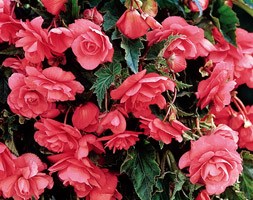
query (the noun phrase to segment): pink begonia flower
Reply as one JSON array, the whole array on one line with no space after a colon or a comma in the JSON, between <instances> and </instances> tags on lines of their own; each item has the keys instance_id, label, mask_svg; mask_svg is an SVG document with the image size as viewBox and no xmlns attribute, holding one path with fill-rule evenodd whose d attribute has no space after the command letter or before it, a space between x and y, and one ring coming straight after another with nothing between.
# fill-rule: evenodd
<instances>
[{"instance_id":1,"label":"pink begonia flower","mask_svg":"<svg viewBox=\"0 0 253 200\"><path fill-rule=\"evenodd\" d=\"M13 58L9 57L5 59L2 64L3 66L12 68L15 71L13 72L24 73L22 74L26 75L26 67L34 67L38 69L40 71L42 71L42 63L33 63L29 62L26 58L21 59L19 58Z\"/></svg>"},{"instance_id":2,"label":"pink begonia flower","mask_svg":"<svg viewBox=\"0 0 253 200\"><path fill-rule=\"evenodd\" d=\"M8 198L12 197L16 200L29 199L33 197L36 199L39 199L39 196L44 192L45 188L51 189L53 186L53 181L52 177L46 174L41 172L47 167L35 154L27 153L22 155L15 159L15 163L16 169L14 173L6 178L2 181L0 181L0 189L2 190L4 198Z\"/></svg>"},{"instance_id":3,"label":"pink begonia flower","mask_svg":"<svg viewBox=\"0 0 253 200\"><path fill-rule=\"evenodd\" d=\"M85 9L83 13L83 18L86 19L90 20L96 24L100 26L101 26L104 20L102 15L101 14L96 8L96 7L89 9Z\"/></svg>"},{"instance_id":4,"label":"pink begonia flower","mask_svg":"<svg viewBox=\"0 0 253 200\"><path fill-rule=\"evenodd\" d=\"M54 52L59 53L63 53L66 49L70 48L74 38L73 37L72 33L69 29L62 27L56 27L58 28L54 28L50 29L49 33L48 34L48 42L50 47L53 53Z\"/></svg>"},{"instance_id":5,"label":"pink begonia flower","mask_svg":"<svg viewBox=\"0 0 253 200\"><path fill-rule=\"evenodd\" d=\"M91 160L87 157L83 157L79 160L74 156L75 152L67 152L69 153L64 153L56 155L49 156L48 159L55 164L48 169L52 173L57 172L60 179L63 183L64 186L72 185L78 197L85 197L95 188L101 189L105 186L106 182L106 177L103 171L91 162Z\"/></svg>"},{"instance_id":6,"label":"pink begonia flower","mask_svg":"<svg viewBox=\"0 0 253 200\"><path fill-rule=\"evenodd\" d=\"M75 100L75 95L78 93L82 93L84 90L84 88L79 81L75 81L75 76L70 72L63 71L61 68L57 67L50 67L45 69L41 72L35 68L33 67L27 67L26 70L27 76L25 79L26 84L31 88L45 95L46 99L50 102L60 101Z\"/></svg>"},{"instance_id":7,"label":"pink begonia flower","mask_svg":"<svg viewBox=\"0 0 253 200\"><path fill-rule=\"evenodd\" d=\"M170 144L171 143L173 138L177 140L178 142L182 142L183 138L182 139L182 134L186 131L190 130L190 129L182 124L182 123L175 119L170 121L171 122L166 122L159 119L152 115L152 116L148 118L143 117L139 117L141 118L140 122L142 123L140 127L143 128L144 128L144 134L148 135L149 136L158 141L161 141L166 144Z\"/></svg>"},{"instance_id":8,"label":"pink begonia flower","mask_svg":"<svg viewBox=\"0 0 253 200\"><path fill-rule=\"evenodd\" d=\"M200 11L197 5L196 6L196 1L193 0L189 0L188 3L191 11L195 12L199 12ZM209 4L209 0L198 0L198 4L199 4L202 10L202 11L206 10Z\"/></svg>"},{"instance_id":9,"label":"pink begonia flower","mask_svg":"<svg viewBox=\"0 0 253 200\"><path fill-rule=\"evenodd\" d=\"M225 62L233 66L235 66L238 62L243 56L239 46L239 48L237 48L226 41L224 37L222 35L217 28L214 28L212 31L213 36L216 42L215 46L216 48L216 50L212 51L208 57L208 59L213 61L214 63Z\"/></svg>"},{"instance_id":10,"label":"pink begonia flower","mask_svg":"<svg viewBox=\"0 0 253 200\"><path fill-rule=\"evenodd\" d=\"M94 132L97 130L98 126L99 109L94 103L90 102L86 103L86 104L78 106L75 110L72 117L72 122L74 126L75 127L80 130L82 130L86 132Z\"/></svg>"},{"instance_id":11,"label":"pink begonia flower","mask_svg":"<svg viewBox=\"0 0 253 200\"><path fill-rule=\"evenodd\" d=\"M7 177L11 175L15 172L15 165L14 161L16 158L10 151L5 144L4 144L0 142L0 181L5 179Z\"/></svg>"},{"instance_id":12,"label":"pink begonia flower","mask_svg":"<svg viewBox=\"0 0 253 200\"><path fill-rule=\"evenodd\" d=\"M69 125L50 119L41 119L41 121L37 121L34 125L34 126L37 130L34 135L34 138L37 143L42 146L47 148L49 150L57 153L62 152L67 152L71 150L76 150L78 147L78 140L82 137L80 132L75 128Z\"/></svg>"},{"instance_id":13,"label":"pink begonia flower","mask_svg":"<svg viewBox=\"0 0 253 200\"><path fill-rule=\"evenodd\" d=\"M226 187L233 185L237 180L239 176L242 171L242 159L240 158L240 154L236 151L237 147L236 143L232 140L219 135L211 135L207 136L203 136L196 141L191 141L191 149L182 156L179 161L179 168L181 169L189 166L189 174L191 183L195 184L197 183L204 184L209 195L216 194L220 194L225 191Z\"/></svg>"},{"instance_id":14,"label":"pink begonia flower","mask_svg":"<svg viewBox=\"0 0 253 200\"><path fill-rule=\"evenodd\" d=\"M116 89L112 90L110 94L112 98L116 100L120 98L120 103L124 105L125 110L128 112L132 112L136 117L141 116L151 115L151 111L148 105L157 104L162 110L166 105L166 101L162 94L164 92L168 90L173 91L175 87L175 83L167 77L161 76L159 74L153 73L146 74L146 69L136 74L130 76Z\"/></svg>"},{"instance_id":15,"label":"pink begonia flower","mask_svg":"<svg viewBox=\"0 0 253 200\"><path fill-rule=\"evenodd\" d=\"M230 104L231 98L230 92L235 88L236 83L233 79L233 76L229 65L226 63L221 62L215 66L209 78L200 82L198 86L198 91L196 95L199 100L198 104L201 108L202 109L212 102L216 109L218 111L222 110L225 106Z\"/></svg>"},{"instance_id":16,"label":"pink begonia flower","mask_svg":"<svg viewBox=\"0 0 253 200\"><path fill-rule=\"evenodd\" d=\"M135 9L129 9L127 10L126 10L116 23L116 25L120 32L124 34L127 37L131 39L136 39L146 34L149 28L149 26L145 21L139 12Z\"/></svg>"},{"instance_id":17,"label":"pink begonia flower","mask_svg":"<svg viewBox=\"0 0 253 200\"><path fill-rule=\"evenodd\" d=\"M170 70L174 72L175 73L177 73L183 71L186 67L186 61L184 55L180 53L174 52L170 52L170 55L169 52L167 52L167 57L166 61L167 63L170 68Z\"/></svg>"},{"instance_id":18,"label":"pink begonia flower","mask_svg":"<svg viewBox=\"0 0 253 200\"><path fill-rule=\"evenodd\" d=\"M237 85L246 84L251 88L253 88L253 56L252 58L253 50L253 42L249 39L253 37L253 33L250 33L242 29L238 28L236 30L237 47L234 46L227 42L217 28L213 28L213 35L216 42L216 50L212 51L207 59L212 60L213 63L225 62L229 64L227 65L231 65L231 69L234 73L234 78L236 81Z\"/></svg>"},{"instance_id":19,"label":"pink begonia flower","mask_svg":"<svg viewBox=\"0 0 253 200\"><path fill-rule=\"evenodd\" d=\"M202 190L198 195L195 200L211 200L206 190Z\"/></svg>"},{"instance_id":20,"label":"pink begonia flower","mask_svg":"<svg viewBox=\"0 0 253 200\"><path fill-rule=\"evenodd\" d=\"M218 127L217 127L210 132L211 135L219 135L232 140L237 144L239 139L238 134L238 133L239 132L235 131L228 126L224 124L219 124Z\"/></svg>"},{"instance_id":21,"label":"pink begonia flower","mask_svg":"<svg viewBox=\"0 0 253 200\"><path fill-rule=\"evenodd\" d=\"M6 14L0 14L0 41L8 42L10 44L15 44L18 38L16 34L19 31L23 29L22 25L21 25L20 21L17 20L12 18L10 15Z\"/></svg>"},{"instance_id":22,"label":"pink begonia flower","mask_svg":"<svg viewBox=\"0 0 253 200\"><path fill-rule=\"evenodd\" d=\"M105 131L105 129L109 129L114 133L123 133L126 129L126 122L125 118L122 113L117 110L116 110L109 112L104 115L100 122L100 126L102 126Z\"/></svg>"},{"instance_id":23,"label":"pink begonia flower","mask_svg":"<svg viewBox=\"0 0 253 200\"><path fill-rule=\"evenodd\" d=\"M7 102L12 112L29 118L34 118L46 112L47 112L53 107L51 102L48 102L44 94L40 93L40 92L30 88L25 82L25 78L26 78L23 74L17 73L13 73L9 79L8 82L11 91L7 99Z\"/></svg>"},{"instance_id":24,"label":"pink begonia flower","mask_svg":"<svg viewBox=\"0 0 253 200\"><path fill-rule=\"evenodd\" d=\"M63 4L67 3L67 0L41 0L41 1L45 7L48 12L54 15L58 15L59 14L61 10L65 10L65 5Z\"/></svg>"},{"instance_id":25,"label":"pink begonia flower","mask_svg":"<svg viewBox=\"0 0 253 200\"><path fill-rule=\"evenodd\" d=\"M172 40L165 50L163 56L167 59L175 62L169 63L172 70L176 72L180 72L186 68L186 61L183 61L183 59L195 59L200 56L203 57L207 56L211 51L215 50L215 47L208 40L204 38L204 31L196 26L189 25L183 18L177 16L173 16L165 19L162 23L162 28L158 29L154 29L154 30L147 33L148 46L152 46L155 43L162 42L160 41L167 40L171 35ZM175 63L178 59L179 62L177 64ZM177 67L175 68L175 64Z\"/></svg>"},{"instance_id":26,"label":"pink begonia flower","mask_svg":"<svg viewBox=\"0 0 253 200\"><path fill-rule=\"evenodd\" d=\"M82 159L83 157L87 157L90 151L94 150L97 154L105 153L105 151L102 144L97 138L95 135L89 134L87 134L83 136L82 137L78 142L79 144L77 151L76 152L76 156L78 160Z\"/></svg>"},{"instance_id":27,"label":"pink begonia flower","mask_svg":"<svg viewBox=\"0 0 253 200\"><path fill-rule=\"evenodd\" d=\"M111 173L104 170L106 181L105 186L100 189L101 188L96 188L92 189L88 196L87 195L86 200L120 200L122 199L122 195L117 191L116 186L117 188L117 183L118 181L116 176Z\"/></svg>"},{"instance_id":28,"label":"pink begonia flower","mask_svg":"<svg viewBox=\"0 0 253 200\"><path fill-rule=\"evenodd\" d=\"M108 147L110 150L113 149L113 153L115 153L117 149L118 150L123 150L121 149L127 150L132 146L136 144L137 141L139 141L139 139L138 137L141 132L129 131L125 131L121 133L117 133L109 136L106 136L99 138L99 141L107 141L105 147Z\"/></svg>"},{"instance_id":29,"label":"pink begonia flower","mask_svg":"<svg viewBox=\"0 0 253 200\"><path fill-rule=\"evenodd\" d=\"M21 25L24 27L16 34L19 38L14 45L17 47L22 47L25 52L25 55L26 59L33 63L38 63L44 60L45 56L47 58L51 58L52 56L51 50L48 44L48 30L42 28L43 18L41 17L36 17L31 21L21 22Z\"/></svg>"},{"instance_id":30,"label":"pink begonia flower","mask_svg":"<svg viewBox=\"0 0 253 200\"><path fill-rule=\"evenodd\" d=\"M101 27L88 20L84 19L78 19L73 23L69 25L69 28L72 32L74 36L74 40L71 46L73 53L77 56L77 60L84 69L88 70L92 70L96 68L100 64L107 62L112 62L114 50L108 36L107 36L101 31Z\"/></svg>"},{"instance_id":31,"label":"pink begonia flower","mask_svg":"<svg viewBox=\"0 0 253 200\"><path fill-rule=\"evenodd\" d=\"M253 106L246 106L244 116L240 113L235 111L231 108L225 108L219 112L215 112L215 110L211 108L210 113L211 113L215 116L214 120L216 124L225 123L234 130L238 132L239 134L239 147L242 148L246 148L249 150L253 151Z\"/></svg>"}]
</instances>

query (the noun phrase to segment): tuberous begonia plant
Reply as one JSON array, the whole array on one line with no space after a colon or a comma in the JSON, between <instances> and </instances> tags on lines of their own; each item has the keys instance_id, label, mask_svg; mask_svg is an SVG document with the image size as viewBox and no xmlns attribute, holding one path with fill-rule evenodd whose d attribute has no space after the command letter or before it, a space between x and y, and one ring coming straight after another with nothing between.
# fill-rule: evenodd
<instances>
[{"instance_id":1,"label":"tuberous begonia plant","mask_svg":"<svg viewBox=\"0 0 253 200\"><path fill-rule=\"evenodd\" d=\"M76 199L91 200L212 200L226 199L233 200L253 200L253 18L253 1L239 0L86 0L0 0L0 199L26 200L31 199L58 200L72 200Z\"/></svg>"}]
</instances>

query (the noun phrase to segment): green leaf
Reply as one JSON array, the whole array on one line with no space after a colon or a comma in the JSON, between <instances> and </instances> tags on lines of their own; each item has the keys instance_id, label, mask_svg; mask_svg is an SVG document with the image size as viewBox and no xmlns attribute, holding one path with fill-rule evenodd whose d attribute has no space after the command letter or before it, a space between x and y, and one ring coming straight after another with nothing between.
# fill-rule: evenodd
<instances>
[{"instance_id":1,"label":"green leaf","mask_svg":"<svg viewBox=\"0 0 253 200\"><path fill-rule=\"evenodd\" d=\"M192 85L185 83L184 83L181 81L176 81L176 86L178 91L186 89L192 87Z\"/></svg>"},{"instance_id":2,"label":"green leaf","mask_svg":"<svg viewBox=\"0 0 253 200\"><path fill-rule=\"evenodd\" d=\"M0 55L9 55L7 56L22 54L23 52L22 48L17 48L14 46L9 46L9 47L5 49L0 51Z\"/></svg>"},{"instance_id":3,"label":"green leaf","mask_svg":"<svg viewBox=\"0 0 253 200\"><path fill-rule=\"evenodd\" d=\"M162 49L163 49L166 42L167 41L162 41L158 43L151 46L147 54L147 60L153 60L157 59L157 57L160 53Z\"/></svg>"},{"instance_id":4,"label":"green leaf","mask_svg":"<svg viewBox=\"0 0 253 200\"><path fill-rule=\"evenodd\" d=\"M103 16L104 20L103 27L105 31L107 31L115 27L115 25L118 19L118 17L113 14L109 12L108 12Z\"/></svg>"},{"instance_id":5,"label":"green leaf","mask_svg":"<svg viewBox=\"0 0 253 200\"><path fill-rule=\"evenodd\" d=\"M120 17L125 9L124 4L123 6L119 0L112 0L108 2L104 4L104 5L100 10L100 11L105 13L103 17L104 19L103 27L105 31L107 31L115 27L115 25L117 21Z\"/></svg>"},{"instance_id":6,"label":"green leaf","mask_svg":"<svg viewBox=\"0 0 253 200\"><path fill-rule=\"evenodd\" d=\"M239 7L245 11L250 15L253 17L253 1L251 0L244 0L246 1L240 0L232 0L233 4L237 5Z\"/></svg>"},{"instance_id":7,"label":"green leaf","mask_svg":"<svg viewBox=\"0 0 253 200\"><path fill-rule=\"evenodd\" d=\"M72 17L75 19L77 19L79 15L80 6L79 8L78 4L78 0L71 0L72 10L71 9Z\"/></svg>"},{"instance_id":8,"label":"green leaf","mask_svg":"<svg viewBox=\"0 0 253 200\"><path fill-rule=\"evenodd\" d=\"M121 64L119 63L111 63L110 65L104 68L99 69L96 73L95 71L95 76L97 76L97 78L91 89L94 89L94 93L96 94L99 106L101 107L102 101L104 100L106 91L110 86L113 81L115 80L115 76L119 75L121 71Z\"/></svg>"},{"instance_id":9,"label":"green leaf","mask_svg":"<svg viewBox=\"0 0 253 200\"><path fill-rule=\"evenodd\" d=\"M6 103L8 95L10 92L10 90L8 85L8 81L6 77L5 78L4 74L2 70L0 70L0 95L1 93L0 98L0 103L4 104L5 103Z\"/></svg>"},{"instance_id":10,"label":"green leaf","mask_svg":"<svg viewBox=\"0 0 253 200\"><path fill-rule=\"evenodd\" d=\"M236 38L235 34L236 26L239 25L239 20L237 17L235 12L228 6L224 3L224 0L215 0L212 5L211 8L211 12L210 14L215 24L222 34L227 41L235 46L236 46Z\"/></svg>"},{"instance_id":11,"label":"green leaf","mask_svg":"<svg viewBox=\"0 0 253 200\"><path fill-rule=\"evenodd\" d=\"M252 182L253 178L253 154L252 154L248 151L242 151L241 156L243 159L243 171L240 177L240 179L241 185L240 183L241 189L244 193L248 199L253 199L253 186Z\"/></svg>"},{"instance_id":12,"label":"green leaf","mask_svg":"<svg viewBox=\"0 0 253 200\"><path fill-rule=\"evenodd\" d=\"M91 7L94 7L98 5L102 0L89 0L88 3Z\"/></svg>"},{"instance_id":13,"label":"green leaf","mask_svg":"<svg viewBox=\"0 0 253 200\"><path fill-rule=\"evenodd\" d=\"M236 184L232 186L226 188L225 192L224 192L220 195L221 199L237 200L248 200L242 191L239 190L239 184Z\"/></svg>"},{"instance_id":14,"label":"green leaf","mask_svg":"<svg viewBox=\"0 0 253 200\"><path fill-rule=\"evenodd\" d=\"M156 188L152 197L152 200L168 200L170 196L168 184L169 183L168 176L168 172L165 172L164 174L157 179L155 187L156 187Z\"/></svg>"},{"instance_id":15,"label":"green leaf","mask_svg":"<svg viewBox=\"0 0 253 200\"><path fill-rule=\"evenodd\" d=\"M176 0L157 0L157 2L160 8L165 9L169 9L172 13L176 14L179 10L185 17L185 12L183 7L184 6L180 5L180 1Z\"/></svg>"},{"instance_id":16,"label":"green leaf","mask_svg":"<svg viewBox=\"0 0 253 200\"><path fill-rule=\"evenodd\" d=\"M133 149L129 150L126 158L124 162L121 167L121 173L125 172L130 178L132 180L135 190L137 194L141 200L151 200L152 197L153 187L155 184L155 178L160 175L160 170L156 161L155 162L156 154L155 149L153 148L151 144L147 143L145 144L140 144L140 146L136 145L136 149Z\"/></svg>"},{"instance_id":17,"label":"green leaf","mask_svg":"<svg viewBox=\"0 0 253 200\"><path fill-rule=\"evenodd\" d=\"M125 59L129 68L130 68L132 72L137 73L138 71L139 56L141 55L141 49L145 48L140 39L132 40L128 39L124 37L122 37L121 47L125 50Z\"/></svg>"}]
</instances>

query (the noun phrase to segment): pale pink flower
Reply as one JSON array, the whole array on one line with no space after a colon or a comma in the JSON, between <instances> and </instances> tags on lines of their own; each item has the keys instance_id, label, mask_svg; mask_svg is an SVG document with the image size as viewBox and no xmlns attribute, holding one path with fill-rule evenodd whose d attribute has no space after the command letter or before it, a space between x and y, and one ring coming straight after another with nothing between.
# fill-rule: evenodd
<instances>
[{"instance_id":1,"label":"pale pink flower","mask_svg":"<svg viewBox=\"0 0 253 200\"><path fill-rule=\"evenodd\" d=\"M45 147L51 151L58 153L61 152L67 152L71 150L76 150L78 147L78 140L82 137L80 132L75 128L69 125L50 119L42 119L42 120L35 123L34 126L37 130L34 135L34 138L37 143L42 146Z\"/></svg>"},{"instance_id":2,"label":"pale pink flower","mask_svg":"<svg viewBox=\"0 0 253 200\"><path fill-rule=\"evenodd\" d=\"M229 65L226 63L221 62L215 66L209 78L200 82L198 86L198 91L196 95L199 100L198 104L201 108L202 109L212 102L217 111L218 111L222 110L225 106L230 104L231 98L230 92L235 88L236 83L233 79L233 76Z\"/></svg>"},{"instance_id":3,"label":"pale pink flower","mask_svg":"<svg viewBox=\"0 0 253 200\"><path fill-rule=\"evenodd\" d=\"M48 30L42 28L43 18L41 17L37 17L32 20L33 21L20 22L23 27L16 35L20 38L15 43L16 47L22 47L25 52L25 55L26 59L33 63L38 63L44 60L45 56L47 58L51 58L52 56L51 50L48 44Z\"/></svg>"},{"instance_id":4,"label":"pale pink flower","mask_svg":"<svg viewBox=\"0 0 253 200\"><path fill-rule=\"evenodd\" d=\"M11 91L7 99L7 102L10 108L14 113L30 118L34 118L44 113L49 111L52 107L52 103L48 102L45 96L41 93L29 87L25 82L25 78L26 78L23 74L15 73L13 74L12 74L8 81Z\"/></svg>"},{"instance_id":5,"label":"pale pink flower","mask_svg":"<svg viewBox=\"0 0 253 200\"><path fill-rule=\"evenodd\" d=\"M110 150L113 149L113 153L115 153L117 149L118 150L123 150L121 149L127 150L132 146L136 144L137 141L139 141L138 135L139 137L140 132L130 131L125 131L121 133L117 133L109 136L105 136L99 139L99 141L107 141L105 147L108 147Z\"/></svg>"},{"instance_id":6,"label":"pale pink flower","mask_svg":"<svg viewBox=\"0 0 253 200\"><path fill-rule=\"evenodd\" d=\"M92 163L88 157L82 157L81 159L77 159L74 155L74 152L67 152L69 153L64 153L56 155L49 156L48 159L55 164L48 169L52 173L57 172L60 179L63 183L64 186L72 185L78 197L84 197L88 195L95 187L101 189L105 186L106 182L106 178L105 174L102 170Z\"/></svg>"},{"instance_id":7,"label":"pale pink flower","mask_svg":"<svg viewBox=\"0 0 253 200\"><path fill-rule=\"evenodd\" d=\"M67 0L41 0L43 4L48 12L54 15L58 15L60 12L60 11L65 9L65 5L63 4L67 3Z\"/></svg>"},{"instance_id":8,"label":"pale pink flower","mask_svg":"<svg viewBox=\"0 0 253 200\"><path fill-rule=\"evenodd\" d=\"M50 67L45 69L41 72L39 71L35 68L31 67L27 67L26 70L28 76L25 79L26 84L31 88L45 95L46 99L50 102L60 101L75 100L75 96L77 93L81 93L84 91L84 87L81 84L81 83L75 80L75 76L70 72L63 71L61 68L57 67Z\"/></svg>"},{"instance_id":9,"label":"pale pink flower","mask_svg":"<svg viewBox=\"0 0 253 200\"><path fill-rule=\"evenodd\" d=\"M78 106L75 110L72 117L72 122L74 126L75 127L86 132L94 132L97 130L98 126L99 109L94 103L90 102L86 103L86 104Z\"/></svg>"},{"instance_id":10,"label":"pale pink flower","mask_svg":"<svg viewBox=\"0 0 253 200\"><path fill-rule=\"evenodd\" d=\"M136 74L129 76L118 88L111 91L111 95L112 99L120 99L120 103L124 105L125 110L128 112L132 112L137 117L139 116L150 115L151 113L149 106L150 105L154 104L158 105L161 109L165 108L166 104L166 100L162 95L162 93L168 90L173 91L175 87L175 83L167 77L158 75L160 74L152 73L146 74L146 69Z\"/></svg>"},{"instance_id":11,"label":"pale pink flower","mask_svg":"<svg viewBox=\"0 0 253 200\"><path fill-rule=\"evenodd\" d=\"M15 159L15 163L16 169L14 173L6 178L2 181L0 181L0 189L2 190L4 198L8 198L12 197L16 200L31 199L33 196L35 199L39 199L39 196L43 193L45 188L51 189L53 186L53 181L52 177L47 174L40 172L46 169L46 165L34 154L26 153Z\"/></svg>"},{"instance_id":12,"label":"pale pink flower","mask_svg":"<svg viewBox=\"0 0 253 200\"><path fill-rule=\"evenodd\" d=\"M66 28L62 27L56 27L58 28L54 28L50 29L49 33L48 34L48 42L50 47L53 53L54 52L59 53L63 53L66 49L70 48L71 44L72 44L73 40L74 39L72 34L70 30Z\"/></svg>"},{"instance_id":13,"label":"pale pink flower","mask_svg":"<svg viewBox=\"0 0 253 200\"><path fill-rule=\"evenodd\" d=\"M207 136L203 136L196 141L191 141L191 149L182 156L179 161L179 165L180 169L187 167L189 167L189 174L191 183L195 184L197 183L205 185L208 195L216 194L220 194L225 191L226 187L233 185L237 180L239 176L242 171L242 159L240 158L240 154L236 151L237 147L236 143L232 140L219 135L211 135Z\"/></svg>"},{"instance_id":14,"label":"pale pink flower","mask_svg":"<svg viewBox=\"0 0 253 200\"><path fill-rule=\"evenodd\" d=\"M69 28L72 32L74 36L74 40L71 46L73 53L77 56L77 60L84 69L88 70L92 70L96 68L100 64L107 62L111 62L113 56L114 50L108 36L107 36L101 31L101 27L88 20L84 19L79 19L74 21L76 22L74 23L69 25Z\"/></svg>"}]
</instances>

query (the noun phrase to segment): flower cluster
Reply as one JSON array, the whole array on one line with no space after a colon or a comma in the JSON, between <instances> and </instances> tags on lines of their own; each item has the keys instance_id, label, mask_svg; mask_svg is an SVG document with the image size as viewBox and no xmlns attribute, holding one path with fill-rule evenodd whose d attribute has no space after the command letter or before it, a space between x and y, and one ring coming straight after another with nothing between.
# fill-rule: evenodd
<instances>
[{"instance_id":1,"label":"flower cluster","mask_svg":"<svg viewBox=\"0 0 253 200\"><path fill-rule=\"evenodd\" d=\"M58 191L66 190L69 196L90 200L151 199L203 199L230 198L227 191L231 190L245 199L252 199L253 191L247 180L252 176L253 149L253 102L247 103L241 96L241 87L252 93L253 83L253 33L240 26L231 1L217 0L210 2L208 0L171 2L150 0L101 1L54 0L26 1L0 0L0 54L4 56L0 58L0 90L3 95L0 99L0 196L17 199L64 199ZM253 16L246 1L237 5Z\"/></svg>"}]
</instances>

